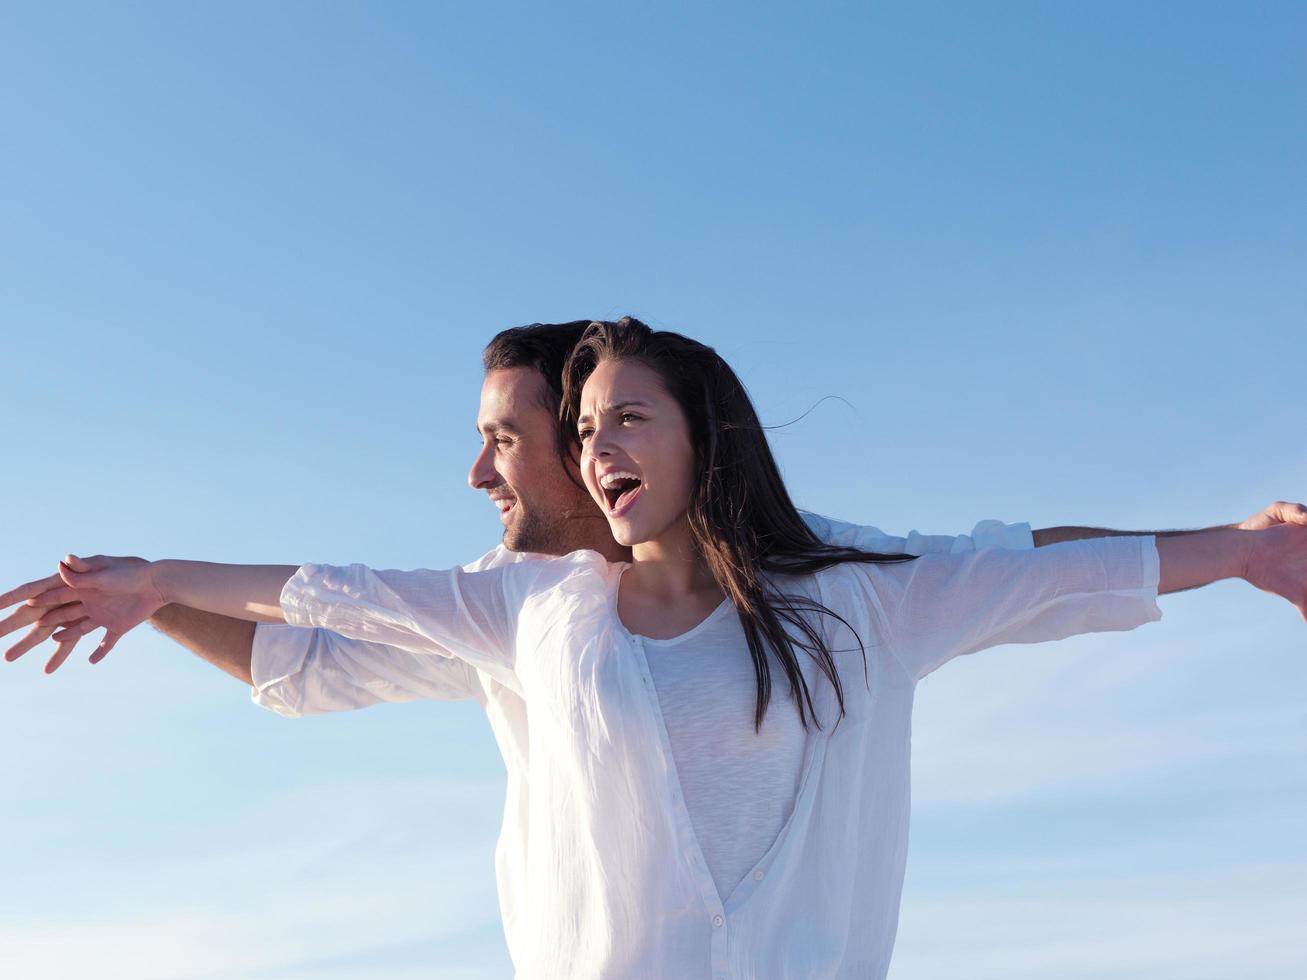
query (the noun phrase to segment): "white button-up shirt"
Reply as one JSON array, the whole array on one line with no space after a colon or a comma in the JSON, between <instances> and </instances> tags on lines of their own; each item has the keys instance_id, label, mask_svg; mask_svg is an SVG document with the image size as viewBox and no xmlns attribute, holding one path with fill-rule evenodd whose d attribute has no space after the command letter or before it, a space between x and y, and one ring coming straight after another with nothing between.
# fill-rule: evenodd
<instances>
[{"instance_id":1,"label":"white button-up shirt","mask_svg":"<svg viewBox=\"0 0 1307 980\"><path fill-rule=\"evenodd\" d=\"M726 897L718 894L685 810L642 646L616 620L615 585L621 569L592 552L505 564L476 571L375 571L364 566L304 565L285 586L281 604L290 625L317 627L298 667L259 681L258 700L287 715L344 706L351 687L367 691L360 703L425 696L476 697L487 711L510 776L496 863L506 938L519 978L884 977L892 950L906 855L910 716L915 682L954 656L1009 642L1039 642L1084 632L1128 629L1157 619L1158 560L1153 537L1080 540L1033 551L986 550L931 555L907 563L837 566L812 576L776 580L788 591L806 594L839 613L858 636L828 617L818 620L839 669L847 714L838 723L834 691L809 658L799 657L823 726L807 738L793 811L770 848ZM353 638L376 661L369 666L303 670L315 647L319 662L344 662L322 652L330 634ZM425 661L450 665L450 679L407 680L408 666Z\"/></svg>"}]
</instances>

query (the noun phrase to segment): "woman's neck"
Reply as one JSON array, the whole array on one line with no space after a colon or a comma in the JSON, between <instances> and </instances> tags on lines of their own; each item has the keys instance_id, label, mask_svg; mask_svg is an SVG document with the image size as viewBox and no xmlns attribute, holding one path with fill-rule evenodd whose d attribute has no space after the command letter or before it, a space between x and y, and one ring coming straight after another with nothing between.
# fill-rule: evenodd
<instances>
[{"instance_id":1,"label":"woman's neck","mask_svg":"<svg viewBox=\"0 0 1307 980\"><path fill-rule=\"evenodd\" d=\"M631 566L621 576L618 598L618 614L623 625L631 632L655 639L667 639L680 636L703 622L722 602L725 595L714 579L707 565L697 553L687 524L682 530L633 546Z\"/></svg>"},{"instance_id":2,"label":"woman's neck","mask_svg":"<svg viewBox=\"0 0 1307 980\"><path fill-rule=\"evenodd\" d=\"M628 583L650 597L665 601L679 601L692 597L715 597L718 603L723 595L706 563L697 551L687 522L682 522L656 539L634 545L632 549L632 566L623 577Z\"/></svg>"}]
</instances>

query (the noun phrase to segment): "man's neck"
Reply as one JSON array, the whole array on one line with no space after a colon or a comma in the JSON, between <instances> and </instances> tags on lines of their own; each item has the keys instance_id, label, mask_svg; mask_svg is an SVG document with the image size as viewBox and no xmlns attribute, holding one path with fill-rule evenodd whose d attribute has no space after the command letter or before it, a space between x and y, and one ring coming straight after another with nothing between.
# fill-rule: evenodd
<instances>
[{"instance_id":1,"label":"man's neck","mask_svg":"<svg viewBox=\"0 0 1307 980\"><path fill-rule=\"evenodd\" d=\"M602 539L591 545L582 545L599 553L610 562L632 562L632 550L628 547L620 544L612 538L611 534L605 533Z\"/></svg>"},{"instance_id":2,"label":"man's neck","mask_svg":"<svg viewBox=\"0 0 1307 980\"><path fill-rule=\"evenodd\" d=\"M583 536L569 545L560 545L546 550L542 549L533 553L558 557L576 550L593 550L610 562L632 562L631 549L618 543L608 531L605 522L602 536L596 535L591 539Z\"/></svg>"}]
</instances>

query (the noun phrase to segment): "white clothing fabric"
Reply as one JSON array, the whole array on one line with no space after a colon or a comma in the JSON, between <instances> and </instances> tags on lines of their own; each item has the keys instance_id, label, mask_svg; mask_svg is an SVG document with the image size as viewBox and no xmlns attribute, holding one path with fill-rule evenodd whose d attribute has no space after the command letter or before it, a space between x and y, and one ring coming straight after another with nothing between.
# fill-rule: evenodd
<instances>
[{"instance_id":1,"label":"white clothing fabric","mask_svg":"<svg viewBox=\"0 0 1307 980\"><path fill-rule=\"evenodd\" d=\"M769 650L772 691L760 730L755 730L757 683L751 654L734 605L726 601L694 629L669 640L627 636L643 646L674 765L690 821L718 894L727 896L753 867L777 837L794 806L807 738L781 664Z\"/></svg>"},{"instance_id":2,"label":"white clothing fabric","mask_svg":"<svg viewBox=\"0 0 1307 980\"><path fill-rule=\"evenodd\" d=\"M822 602L848 622L815 617L838 665L847 713L836 725L834 690L809 657L799 657L823 727L806 736L793 807L769 849L725 896L709 872L686 805L649 667L648 641L626 632L616 616L616 585L624 565L610 565L594 552L507 564L477 572L373 570L363 566L302 565L280 597L287 621L429 657L461 661L489 681L481 696L496 734L515 733L504 757L511 777L496 864L505 930L518 978L815 978L884 977L892 951L907 843L910 715L915 683L949 659L1000 644L1058 639L1077 633L1129 629L1162 618L1156 603L1159 564L1153 536L1086 539L1028 551L992 549L873 565L843 564L811 576L774 578L778 588ZM489 697L501 687L517 697Z\"/></svg>"},{"instance_id":3,"label":"white clothing fabric","mask_svg":"<svg viewBox=\"0 0 1307 980\"><path fill-rule=\"evenodd\" d=\"M485 707L506 762L525 751L525 734L500 728L525 712L517 707L503 712L495 705L514 694L488 676L480 674L463 660L416 654L382 644L346 638L327 630L257 623L252 646L252 701L285 717L356 709L384 702L406 702L424 698L442 700L475 699ZM959 553L987 548L1033 549L1032 530L1027 522L1007 524L995 519L980 520L969 535L922 534L914 529L905 536L891 535L874 526L853 524L801 511L810 528L825 542L885 554ZM545 556L509 551L501 545L463 567L465 571L476 571Z\"/></svg>"},{"instance_id":4,"label":"white clothing fabric","mask_svg":"<svg viewBox=\"0 0 1307 980\"><path fill-rule=\"evenodd\" d=\"M795 709L788 680L775 656L771 655L772 696L759 733L753 728L757 681L742 627L730 603L725 603L695 629L669 640L638 639L643 642L665 732L689 819L718 894L729 894L775 840L793 808L808 736ZM510 702L518 696L456 658L433 657L345 637L326 630L261 623L256 629L252 661L255 702L286 715L355 708L385 700L475 697L483 704ZM892 536L872 526L852 525L811 514L803 515L816 534L825 541L885 554L959 553L986 547L1032 548L1030 525L981 520L970 535L924 535L914 530L905 537ZM492 715L501 719L495 734L508 759L525 755L526 734L511 727L527 714L524 705ZM523 860L505 855L524 845L523 828L510 827L507 811L499 845L502 867L521 867ZM464 569L473 572L532 557L499 548ZM501 880L501 894L521 894L521 886ZM529 783L514 794L520 800L529 799ZM510 768L510 779L526 777Z\"/></svg>"}]
</instances>

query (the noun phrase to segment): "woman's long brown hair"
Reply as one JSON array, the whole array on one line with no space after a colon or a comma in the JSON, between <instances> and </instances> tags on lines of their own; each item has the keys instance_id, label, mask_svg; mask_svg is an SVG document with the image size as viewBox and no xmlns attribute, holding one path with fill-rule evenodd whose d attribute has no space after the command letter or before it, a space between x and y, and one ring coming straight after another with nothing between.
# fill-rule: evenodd
<instances>
[{"instance_id":1,"label":"woman's long brown hair","mask_svg":"<svg viewBox=\"0 0 1307 980\"><path fill-rule=\"evenodd\" d=\"M789 497L754 407L735 373L712 348L670 331L655 331L631 316L617 321L594 321L586 330L565 365L560 420L575 439L582 387L599 362L612 359L633 359L654 370L687 419L696 460L697 481L687 513L694 543L721 589L735 604L754 663L758 689L754 729L759 732L771 694L771 674L765 651L769 647L776 654L795 692L802 727L807 728L804 698L819 730L821 725L795 655L796 646L812 655L835 688L842 718L845 713L842 686L827 644L806 613L831 616L857 635L840 615L808 597L780 593L765 578L766 573L810 574L842 562L894 562L912 560L915 555L881 554L825 544L809 528ZM866 655L860 636L858 640L866 674ZM785 630L786 623L798 633L797 638Z\"/></svg>"}]
</instances>

